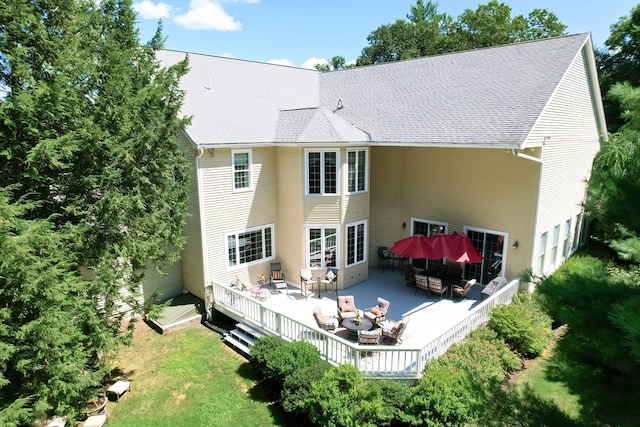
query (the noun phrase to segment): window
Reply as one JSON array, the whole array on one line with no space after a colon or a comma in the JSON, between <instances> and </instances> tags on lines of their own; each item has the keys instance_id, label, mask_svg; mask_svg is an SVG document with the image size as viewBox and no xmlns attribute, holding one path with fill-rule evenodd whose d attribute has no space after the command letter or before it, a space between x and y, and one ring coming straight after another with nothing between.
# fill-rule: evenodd
<instances>
[{"instance_id":1,"label":"window","mask_svg":"<svg viewBox=\"0 0 640 427\"><path fill-rule=\"evenodd\" d=\"M582 214L577 214L576 216L576 220L574 233L573 237L572 250L575 251L578 247L580 242L579 242L582 224Z\"/></svg>"},{"instance_id":2,"label":"window","mask_svg":"<svg viewBox=\"0 0 640 427\"><path fill-rule=\"evenodd\" d=\"M552 265L556 265L557 261L558 248L560 235L560 224L559 224L554 227L552 246L551 251L551 261Z\"/></svg>"},{"instance_id":3,"label":"window","mask_svg":"<svg viewBox=\"0 0 640 427\"><path fill-rule=\"evenodd\" d=\"M247 190L251 189L251 151L234 151L232 153L232 160L234 191L239 190Z\"/></svg>"},{"instance_id":4,"label":"window","mask_svg":"<svg viewBox=\"0 0 640 427\"><path fill-rule=\"evenodd\" d=\"M333 195L338 194L338 176L337 172L338 160L338 151L308 151L306 159L307 189L307 194L314 195L318 195L329 194Z\"/></svg>"},{"instance_id":5,"label":"window","mask_svg":"<svg viewBox=\"0 0 640 427\"><path fill-rule=\"evenodd\" d=\"M228 266L233 267L266 259L273 257L273 225L270 225L252 229L239 233L227 235L227 244Z\"/></svg>"},{"instance_id":6,"label":"window","mask_svg":"<svg viewBox=\"0 0 640 427\"><path fill-rule=\"evenodd\" d=\"M365 261L365 247L366 223L365 221L352 224L346 226L346 243L347 241L346 254L347 259L346 262L347 266L349 266L360 263Z\"/></svg>"},{"instance_id":7,"label":"window","mask_svg":"<svg viewBox=\"0 0 640 427\"><path fill-rule=\"evenodd\" d=\"M572 223L571 218L570 218L566 220L565 229L565 235L563 245L563 256L565 259L569 257L570 248Z\"/></svg>"},{"instance_id":8,"label":"window","mask_svg":"<svg viewBox=\"0 0 640 427\"><path fill-rule=\"evenodd\" d=\"M412 234L422 234L426 236L430 236L439 233L447 233L448 228L448 224L439 222L412 218ZM443 264L444 260L442 259L436 260L414 259L412 262L414 267L430 270L437 270Z\"/></svg>"},{"instance_id":9,"label":"window","mask_svg":"<svg viewBox=\"0 0 640 427\"><path fill-rule=\"evenodd\" d=\"M542 233L540 238L539 259L539 274L543 274L545 270L545 259L546 255L547 239L548 234L549 233L546 232Z\"/></svg>"},{"instance_id":10,"label":"window","mask_svg":"<svg viewBox=\"0 0 640 427\"><path fill-rule=\"evenodd\" d=\"M473 227L464 227L464 232L469 238L477 250L483 257L482 263L464 263L464 277L467 279L476 279L479 283L486 284L498 276L505 277L506 265L506 260L504 254L506 254L506 244L508 235L503 232L472 228Z\"/></svg>"},{"instance_id":11,"label":"window","mask_svg":"<svg viewBox=\"0 0 640 427\"><path fill-rule=\"evenodd\" d=\"M361 150L347 151L347 165L348 169L347 176L347 191L351 193L366 191L366 149Z\"/></svg>"},{"instance_id":12,"label":"window","mask_svg":"<svg viewBox=\"0 0 640 427\"><path fill-rule=\"evenodd\" d=\"M307 237L308 259L308 266L311 268L316 268L337 267L337 234L338 230L336 226L325 226L323 227L308 227Z\"/></svg>"}]
</instances>

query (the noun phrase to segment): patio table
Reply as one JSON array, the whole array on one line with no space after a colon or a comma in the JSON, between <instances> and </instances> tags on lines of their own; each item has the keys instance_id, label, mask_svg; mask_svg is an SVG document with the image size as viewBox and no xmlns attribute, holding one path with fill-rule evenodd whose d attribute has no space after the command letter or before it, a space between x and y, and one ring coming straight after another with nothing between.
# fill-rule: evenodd
<instances>
[{"instance_id":1,"label":"patio table","mask_svg":"<svg viewBox=\"0 0 640 427\"><path fill-rule=\"evenodd\" d=\"M354 318L350 318L344 319L341 323L342 326L346 328L349 332L349 336L357 339L358 331L369 330L373 327L373 322L368 319L364 317L360 317L360 321L357 325Z\"/></svg>"}]
</instances>

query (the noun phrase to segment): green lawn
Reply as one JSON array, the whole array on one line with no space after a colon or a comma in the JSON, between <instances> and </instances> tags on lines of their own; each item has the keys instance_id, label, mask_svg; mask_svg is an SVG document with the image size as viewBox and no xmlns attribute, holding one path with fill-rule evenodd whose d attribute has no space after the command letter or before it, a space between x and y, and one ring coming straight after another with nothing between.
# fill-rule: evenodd
<instances>
[{"instance_id":1,"label":"green lawn","mask_svg":"<svg viewBox=\"0 0 640 427\"><path fill-rule=\"evenodd\" d=\"M136 327L135 337L132 345L121 350L115 368L114 379L125 378L131 381L131 388L118 402L110 402L108 406L108 424L113 427L128 426L136 427L149 426L285 426L284 417L278 405L271 405L255 382L255 373L248 362L222 342L220 335L200 325L179 330L163 335L157 334L141 321Z\"/></svg>"}]
</instances>

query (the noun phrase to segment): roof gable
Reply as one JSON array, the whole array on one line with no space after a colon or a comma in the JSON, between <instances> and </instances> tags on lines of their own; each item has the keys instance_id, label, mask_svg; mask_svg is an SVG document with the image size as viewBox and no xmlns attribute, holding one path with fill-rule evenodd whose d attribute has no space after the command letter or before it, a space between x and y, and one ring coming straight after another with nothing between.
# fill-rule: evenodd
<instances>
[{"instance_id":1,"label":"roof gable","mask_svg":"<svg viewBox=\"0 0 640 427\"><path fill-rule=\"evenodd\" d=\"M307 109L303 109L283 111L280 114L275 138L275 142L296 142L300 143L323 142L356 142L369 141L370 139L368 134L346 122L341 118L324 108L311 108Z\"/></svg>"}]
</instances>

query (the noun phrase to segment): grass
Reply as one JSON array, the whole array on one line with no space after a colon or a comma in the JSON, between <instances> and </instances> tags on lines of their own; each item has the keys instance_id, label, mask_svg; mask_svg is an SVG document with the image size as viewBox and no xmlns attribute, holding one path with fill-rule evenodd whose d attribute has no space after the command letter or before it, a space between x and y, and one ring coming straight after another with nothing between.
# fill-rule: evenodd
<instances>
[{"instance_id":1,"label":"grass","mask_svg":"<svg viewBox=\"0 0 640 427\"><path fill-rule=\"evenodd\" d=\"M604 371L600 368L576 360L572 355L565 336L560 336L557 342L535 360L530 362L516 382L522 390L525 384L529 385L536 396L550 403L567 416L582 425L629 426L640 426L640 407L630 402L640 402L640 393L637 388L617 373Z\"/></svg>"},{"instance_id":2,"label":"grass","mask_svg":"<svg viewBox=\"0 0 640 427\"><path fill-rule=\"evenodd\" d=\"M256 382L255 372L247 360L225 345L218 334L201 325L189 327L163 335L158 334L142 322L138 323L132 345L121 349L115 364L114 379L127 379L131 381L131 388L118 402L110 402L108 406L109 426L114 427L133 426L137 427L162 425L174 427L187 426L286 426L283 414L278 405L271 405Z\"/></svg>"}]
</instances>

